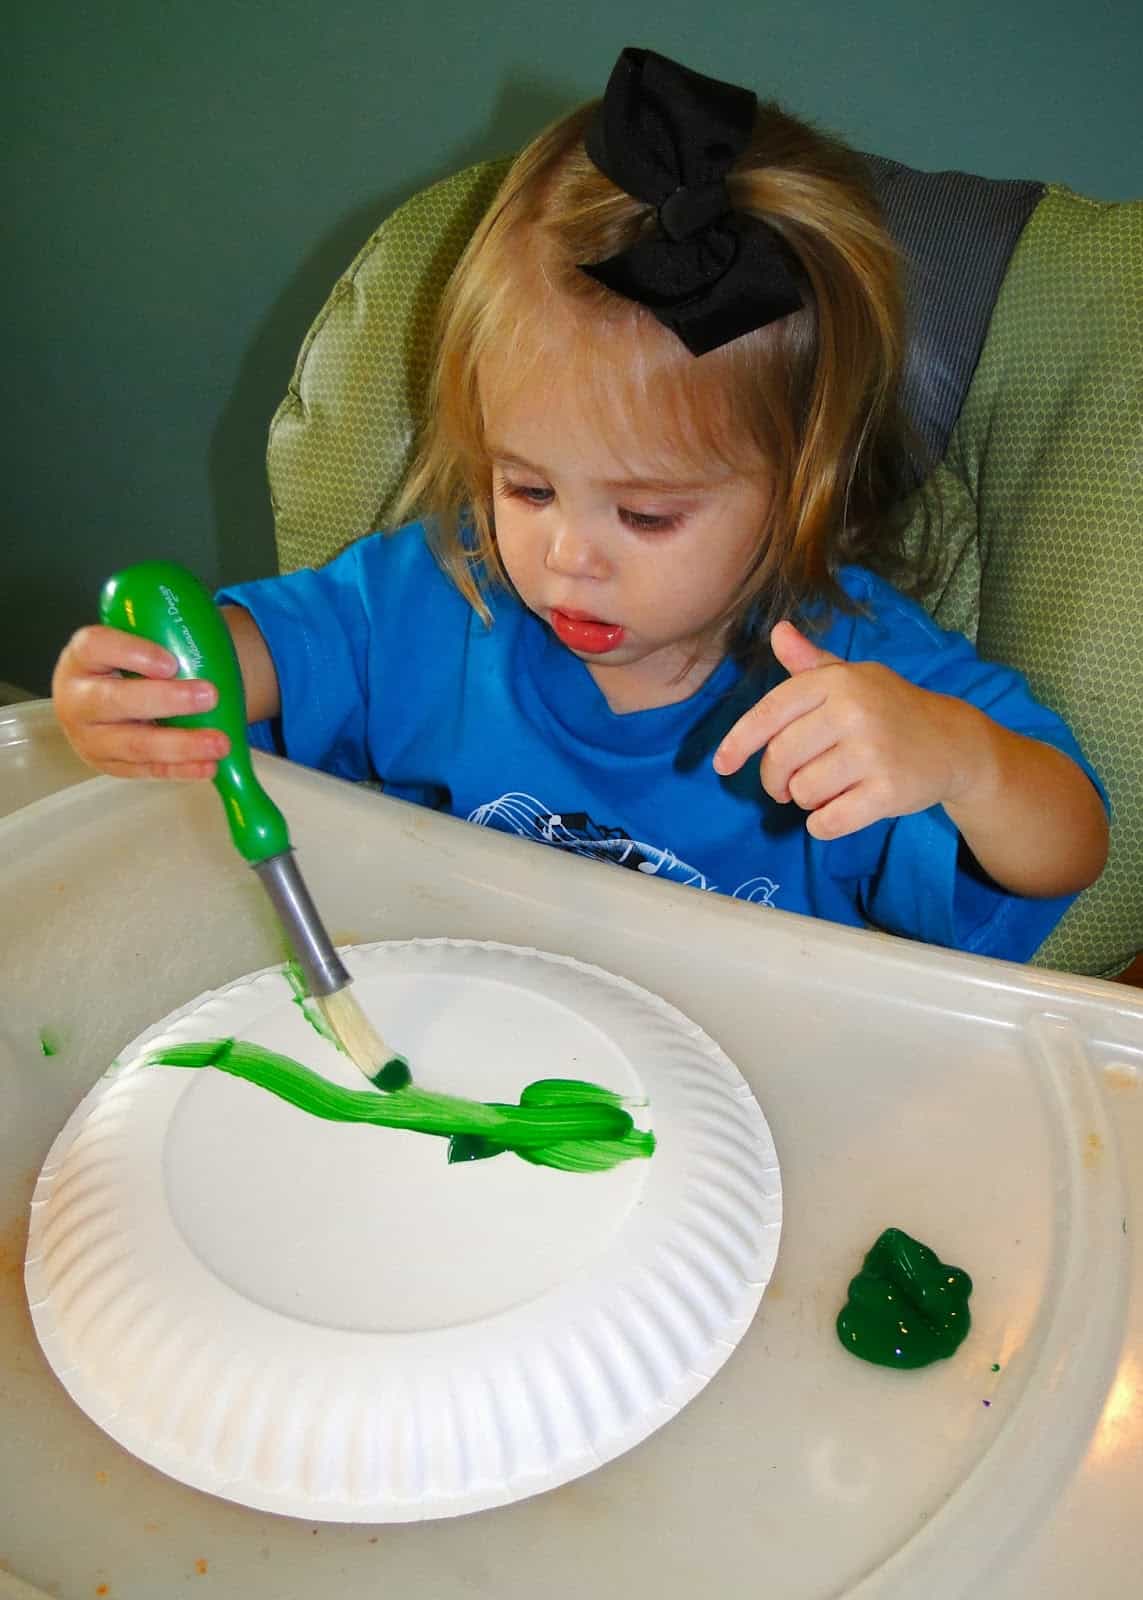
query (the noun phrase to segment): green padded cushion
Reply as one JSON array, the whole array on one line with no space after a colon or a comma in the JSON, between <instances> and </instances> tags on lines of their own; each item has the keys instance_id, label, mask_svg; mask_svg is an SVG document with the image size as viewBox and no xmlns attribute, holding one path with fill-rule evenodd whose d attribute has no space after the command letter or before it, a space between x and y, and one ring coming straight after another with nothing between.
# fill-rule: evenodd
<instances>
[{"instance_id":1,"label":"green padded cushion","mask_svg":"<svg viewBox=\"0 0 1143 1600\"><path fill-rule=\"evenodd\" d=\"M944 481L956 483L952 532L955 545L966 493L976 504L979 526L979 619L975 637L982 656L1007 662L1026 674L1037 696L1063 714L1110 792L1113 808L1111 856L1103 877L1077 901L1034 959L1040 965L1107 976L1123 969L1143 946L1143 440L1143 203L1096 203L1053 185L1033 214L1008 267L978 366L951 441Z\"/></svg>"},{"instance_id":2,"label":"green padded cushion","mask_svg":"<svg viewBox=\"0 0 1143 1600\"><path fill-rule=\"evenodd\" d=\"M421 417L429 374L436 308L451 272L510 164L506 160L470 167L414 196L382 223L337 282L301 348L289 389L270 424L267 463L280 569L320 565L358 537L386 525L409 462L413 439L413 419Z\"/></svg>"}]
</instances>

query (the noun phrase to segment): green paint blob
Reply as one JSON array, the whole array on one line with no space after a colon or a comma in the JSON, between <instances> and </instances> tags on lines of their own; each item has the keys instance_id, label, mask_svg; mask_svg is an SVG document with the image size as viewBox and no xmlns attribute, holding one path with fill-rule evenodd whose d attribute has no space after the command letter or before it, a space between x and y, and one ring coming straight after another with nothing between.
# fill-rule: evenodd
<instances>
[{"instance_id":1,"label":"green paint blob","mask_svg":"<svg viewBox=\"0 0 1143 1600\"><path fill-rule=\"evenodd\" d=\"M398 1055L389 1059L369 1080L378 1088L388 1093L407 1087L412 1081L412 1074L408 1062L403 1056Z\"/></svg>"},{"instance_id":2,"label":"green paint blob","mask_svg":"<svg viewBox=\"0 0 1143 1600\"><path fill-rule=\"evenodd\" d=\"M898 1368L917 1368L953 1354L970 1329L970 1316L967 1302L972 1290L972 1279L961 1269L942 1263L933 1251L899 1229L889 1228L881 1234L867 1254L861 1271L850 1282L847 1302L837 1317L837 1331L842 1344L853 1354L873 1363Z\"/></svg>"},{"instance_id":3,"label":"green paint blob","mask_svg":"<svg viewBox=\"0 0 1143 1600\"><path fill-rule=\"evenodd\" d=\"M52 1057L59 1053L61 1047L57 1036L47 1030L41 1030L39 1037L40 1048L43 1056Z\"/></svg>"},{"instance_id":4,"label":"green paint blob","mask_svg":"<svg viewBox=\"0 0 1143 1600\"><path fill-rule=\"evenodd\" d=\"M248 1042L224 1039L163 1047L152 1052L143 1064L191 1068L214 1067L265 1089L310 1114L329 1121L368 1123L443 1137L450 1141L449 1161L480 1159L509 1151L534 1164L575 1172L604 1171L628 1159L650 1157L656 1147L653 1132L637 1130L619 1095L599 1086L574 1080L540 1080L524 1089L518 1105L479 1102L408 1086L388 1095L346 1089L330 1082L297 1061Z\"/></svg>"},{"instance_id":5,"label":"green paint blob","mask_svg":"<svg viewBox=\"0 0 1143 1600\"><path fill-rule=\"evenodd\" d=\"M619 1138L604 1142L590 1139L569 1139L538 1153L520 1148L515 1152L523 1159L564 1170L580 1172L606 1170L621 1159L649 1157L655 1149L654 1134L632 1128ZM623 1107L623 1098L612 1091L571 1079L547 1079L537 1081L525 1087L520 1096L520 1106L572 1107L582 1102L584 1088L591 1089L600 1103ZM454 1134L449 1143L448 1160L450 1164L488 1159L505 1152L506 1145L484 1134ZM625 1149L628 1155L618 1154Z\"/></svg>"}]
</instances>

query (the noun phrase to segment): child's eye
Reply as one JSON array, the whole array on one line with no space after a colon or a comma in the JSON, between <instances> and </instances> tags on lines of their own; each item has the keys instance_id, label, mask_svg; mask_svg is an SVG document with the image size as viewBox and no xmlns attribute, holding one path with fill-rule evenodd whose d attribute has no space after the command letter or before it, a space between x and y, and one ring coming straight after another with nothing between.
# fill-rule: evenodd
<instances>
[{"instance_id":1,"label":"child's eye","mask_svg":"<svg viewBox=\"0 0 1143 1600\"><path fill-rule=\"evenodd\" d=\"M650 532L666 532L678 527L684 519L680 513L666 514L656 514L639 512L621 507L618 512L622 520L630 527L637 531Z\"/></svg>"},{"instance_id":2,"label":"child's eye","mask_svg":"<svg viewBox=\"0 0 1143 1600\"><path fill-rule=\"evenodd\" d=\"M499 493L505 497L519 499L530 505L541 507L548 505L553 497L553 490L544 486L513 482L507 479L501 478L498 484Z\"/></svg>"}]
</instances>

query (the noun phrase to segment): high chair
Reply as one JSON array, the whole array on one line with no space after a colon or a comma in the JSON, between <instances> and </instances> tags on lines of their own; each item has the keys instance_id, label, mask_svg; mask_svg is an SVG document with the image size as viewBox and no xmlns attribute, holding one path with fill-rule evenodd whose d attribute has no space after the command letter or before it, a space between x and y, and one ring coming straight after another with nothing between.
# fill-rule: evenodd
<instances>
[{"instance_id":1,"label":"high chair","mask_svg":"<svg viewBox=\"0 0 1143 1600\"><path fill-rule=\"evenodd\" d=\"M905 401L923 437L939 459L941 580L927 604L937 622L973 637L983 655L1022 670L1037 696L1065 716L1106 785L1113 804L1110 859L1102 878L1079 899L1033 959L1037 965L1107 977L1124 972L1143 948L1143 638L1138 611L1143 594L1143 203L1096 203L1057 185L995 182L958 173L923 173L869 157L889 223L906 260L913 344ZM505 161L472 166L414 196L381 224L337 282L302 345L290 386L270 425L267 460L281 569L321 564L359 536L388 525L425 400L435 309L450 272L507 168Z\"/></svg>"}]
</instances>

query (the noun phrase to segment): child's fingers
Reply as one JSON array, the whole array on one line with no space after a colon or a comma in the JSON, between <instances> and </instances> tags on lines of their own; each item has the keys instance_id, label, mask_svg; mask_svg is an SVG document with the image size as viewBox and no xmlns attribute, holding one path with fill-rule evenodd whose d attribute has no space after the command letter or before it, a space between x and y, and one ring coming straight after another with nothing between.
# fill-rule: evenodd
<instances>
[{"instance_id":1,"label":"child's fingers","mask_svg":"<svg viewBox=\"0 0 1143 1600\"><path fill-rule=\"evenodd\" d=\"M791 676L759 700L733 725L714 754L714 770L726 779L793 722L822 704L837 679L831 676L831 669L846 666L842 659L814 643L789 622L778 622L770 634L770 645L776 660Z\"/></svg>"},{"instance_id":2,"label":"child's fingers","mask_svg":"<svg viewBox=\"0 0 1143 1600\"><path fill-rule=\"evenodd\" d=\"M861 780L862 771L845 746L835 745L798 767L788 777L785 797L807 812L812 812L824 806Z\"/></svg>"},{"instance_id":3,"label":"child's fingers","mask_svg":"<svg viewBox=\"0 0 1143 1600\"><path fill-rule=\"evenodd\" d=\"M736 772L750 756L763 749L774 737L795 720L817 709L825 700L828 690L827 673L808 672L785 681L765 695L740 717L723 738L713 757L714 769L723 776Z\"/></svg>"},{"instance_id":4,"label":"child's fingers","mask_svg":"<svg viewBox=\"0 0 1143 1600\"><path fill-rule=\"evenodd\" d=\"M213 708L217 702L217 689L207 680L180 680L141 678L126 679L110 674L87 677L74 685L75 696L82 701L84 719L93 724L133 721L146 722L176 716L199 713Z\"/></svg>"},{"instance_id":5,"label":"child's fingers","mask_svg":"<svg viewBox=\"0 0 1143 1600\"><path fill-rule=\"evenodd\" d=\"M163 719L208 711L217 703L217 689L206 681L177 680L178 665L173 656L153 642L113 628L95 625L78 630L61 653L53 679L53 694L58 721L77 754L90 765L111 775L195 781L214 777L218 760L229 751L229 740L220 730L174 728L162 725Z\"/></svg>"},{"instance_id":6,"label":"child's fingers","mask_svg":"<svg viewBox=\"0 0 1143 1600\"><path fill-rule=\"evenodd\" d=\"M806 821L807 832L820 840L832 840L858 831L890 814L883 803L878 786L870 782L860 782L809 814Z\"/></svg>"},{"instance_id":7,"label":"child's fingers","mask_svg":"<svg viewBox=\"0 0 1143 1600\"><path fill-rule=\"evenodd\" d=\"M825 665L839 663L840 658L816 645L789 621L783 621L776 625L770 636L771 647L776 660L793 676Z\"/></svg>"},{"instance_id":8,"label":"child's fingers","mask_svg":"<svg viewBox=\"0 0 1143 1600\"><path fill-rule=\"evenodd\" d=\"M173 678L178 670L178 663L170 653L151 640L103 625L89 625L77 631L66 646L61 658L61 666L70 671L84 673L109 673L119 670L160 678Z\"/></svg>"},{"instance_id":9,"label":"child's fingers","mask_svg":"<svg viewBox=\"0 0 1143 1600\"><path fill-rule=\"evenodd\" d=\"M105 770L110 770L112 763L139 766L198 764L216 761L229 751L229 741L224 733L213 729L186 729L158 727L148 723L93 724L85 732L82 753L85 759Z\"/></svg>"},{"instance_id":10,"label":"child's fingers","mask_svg":"<svg viewBox=\"0 0 1143 1600\"><path fill-rule=\"evenodd\" d=\"M779 803L787 803L792 797L805 806L801 794L792 795L791 784L796 775L800 777L810 764L814 764L837 744L838 735L823 706L797 718L772 737L766 746L760 766L760 776L763 788Z\"/></svg>"},{"instance_id":11,"label":"child's fingers","mask_svg":"<svg viewBox=\"0 0 1143 1600\"><path fill-rule=\"evenodd\" d=\"M170 781L198 781L213 779L218 768L215 761L175 763L134 763L122 761L110 761L101 769L112 776L131 779L160 779Z\"/></svg>"}]
</instances>

